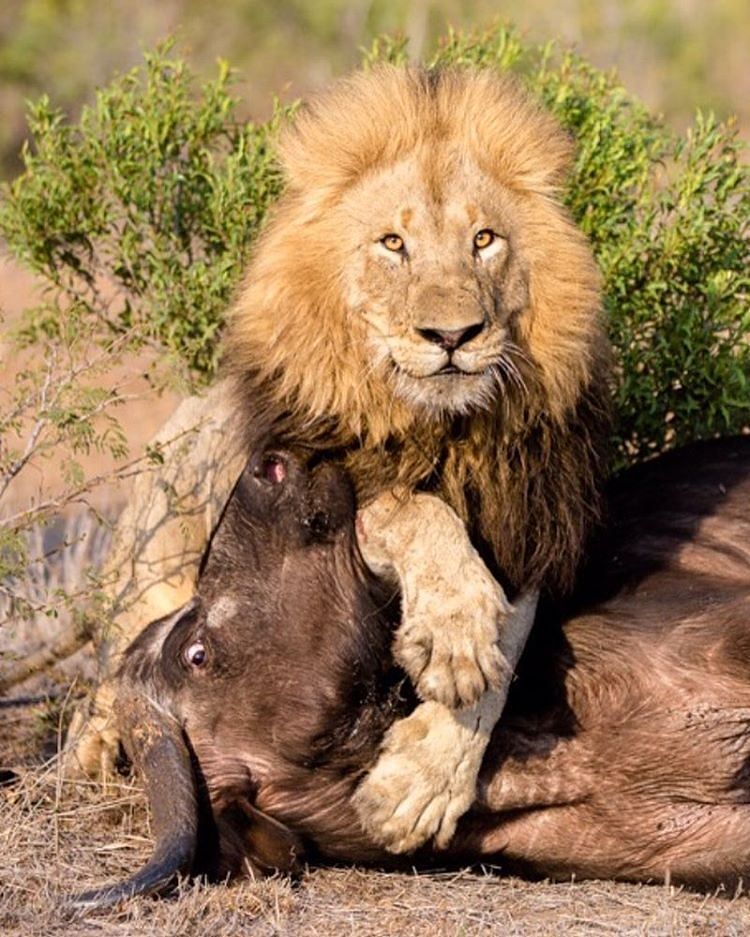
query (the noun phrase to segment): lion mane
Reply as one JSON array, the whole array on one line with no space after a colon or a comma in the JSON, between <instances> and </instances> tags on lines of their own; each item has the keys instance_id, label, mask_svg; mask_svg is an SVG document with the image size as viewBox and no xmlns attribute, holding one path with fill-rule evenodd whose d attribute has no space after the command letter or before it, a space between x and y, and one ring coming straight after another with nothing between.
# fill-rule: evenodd
<instances>
[{"instance_id":1,"label":"lion mane","mask_svg":"<svg viewBox=\"0 0 750 937\"><path fill-rule=\"evenodd\" d=\"M599 276L588 243L562 205L560 189L569 167L571 144L566 132L507 75L469 69L430 70L384 66L346 78L302 109L279 143L286 188L257 244L226 332L225 353L228 373L235 382L250 434L256 441L260 432L320 451L320 457L342 459L352 475L362 504L388 488L435 492L459 514L494 574L512 592L535 584L562 591L570 585L587 532L600 511L598 490L608 427L610 358L600 310ZM413 194L403 222L428 199L434 214L446 200L463 194L452 189L453 168L470 165L488 198L503 200L506 241L514 258L513 277L507 264L484 289L493 310L502 310L502 334L515 352L514 363L491 397L466 408L425 408L397 392L393 366L374 353L365 310L354 308L345 284L355 257L364 249L352 232L353 217L343 206L375 177L389 192L389 179L412 160L426 196ZM438 266L431 287L443 289Z\"/></svg>"}]
</instances>

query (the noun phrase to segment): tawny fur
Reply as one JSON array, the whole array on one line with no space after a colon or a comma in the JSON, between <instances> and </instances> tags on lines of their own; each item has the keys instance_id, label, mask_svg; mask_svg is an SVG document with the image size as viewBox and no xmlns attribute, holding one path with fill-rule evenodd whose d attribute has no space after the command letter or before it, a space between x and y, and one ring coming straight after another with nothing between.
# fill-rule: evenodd
<instances>
[{"instance_id":1,"label":"tawny fur","mask_svg":"<svg viewBox=\"0 0 750 937\"><path fill-rule=\"evenodd\" d=\"M280 442L308 444L340 457L353 475L364 510L393 487L433 491L467 520L475 544L505 587L565 586L575 565L587 527L597 511L597 482L606 417L607 354L599 312L598 282L590 251L558 201L570 145L566 135L508 79L477 71L432 73L384 68L343 82L301 114L281 145L288 187L257 249L228 334L229 381L239 387L250 449L269 432ZM226 467L206 472L197 452L162 471L137 496L145 504L155 492L158 509L137 538L127 526L111 565L133 571L124 606L117 601L112 660L147 618L142 609L169 605L175 597L164 582L163 557L176 557L185 588L192 589L199 563L192 544L208 544L214 527L199 509L205 497L228 496L241 467L242 445L224 453ZM446 379L430 377L431 362L443 354L416 330L471 327L481 313L482 333L459 350L468 374ZM109 694L97 694L100 714L71 746L75 761L91 772L114 753L113 734L99 735L110 723ZM207 417L237 444L234 405L223 393L202 403ZM396 228L403 233L414 255L397 266L383 256L377 239ZM502 235L489 262L471 252L472 236L486 226ZM471 632L463 626L442 630L441 642L460 650ZM437 801L444 793L425 771L423 790ZM179 493L178 516L163 502L162 490ZM477 685L457 671L442 689L444 697L454 684ZM450 576L437 593L466 586L463 578ZM412 675L420 686L436 683L427 669ZM474 784L451 794L467 804ZM429 526L428 537L440 540L445 532ZM420 567L412 550L407 557L411 571ZM396 354L410 374L393 366Z\"/></svg>"},{"instance_id":2,"label":"tawny fur","mask_svg":"<svg viewBox=\"0 0 750 937\"><path fill-rule=\"evenodd\" d=\"M232 316L226 342L227 363L255 433L260 414L277 439L337 450L353 477L361 504L392 486L433 491L463 518L496 575L513 590L536 585L564 588L570 583L587 529L597 513L602 446L606 435L609 357L600 312L599 279L588 244L561 203L560 192L572 148L566 133L509 77L476 70L427 71L384 66L342 81L301 111L280 144L287 187L258 244ZM455 379L473 392L451 389L451 406L441 406L434 376L423 381L399 371L386 347L399 349L408 364L431 351L415 329L432 325L429 314L447 329L468 322L462 304L473 303L485 318L485 331L471 344L490 361L485 373ZM396 227L417 249L398 273L373 254L373 243ZM504 256L484 265L470 254L471 236L482 227L502 228Z\"/></svg>"}]
</instances>

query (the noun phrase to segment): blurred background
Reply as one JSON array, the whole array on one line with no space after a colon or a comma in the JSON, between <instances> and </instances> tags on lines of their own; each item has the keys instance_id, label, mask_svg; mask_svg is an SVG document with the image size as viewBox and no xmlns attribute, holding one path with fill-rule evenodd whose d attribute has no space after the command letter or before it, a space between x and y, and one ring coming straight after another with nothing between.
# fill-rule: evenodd
<instances>
[{"instance_id":1,"label":"blurred background","mask_svg":"<svg viewBox=\"0 0 750 937\"><path fill-rule=\"evenodd\" d=\"M750 3L746 0L526 0L211 0L1 0L0 11L0 172L7 178L18 166L16 155L24 135L24 100L45 93L74 115L96 87L140 61L141 51L172 33L199 73L214 74L216 58L223 57L239 70L244 115L267 117L272 93L287 100L304 94L354 65L377 33L398 31L409 37L412 56L416 57L450 26L481 30L499 19L513 21L527 38L536 41L556 40L575 47L598 66L617 68L626 87L681 128L699 107L714 110L721 118L735 112L746 137L750 112Z\"/></svg>"}]
</instances>

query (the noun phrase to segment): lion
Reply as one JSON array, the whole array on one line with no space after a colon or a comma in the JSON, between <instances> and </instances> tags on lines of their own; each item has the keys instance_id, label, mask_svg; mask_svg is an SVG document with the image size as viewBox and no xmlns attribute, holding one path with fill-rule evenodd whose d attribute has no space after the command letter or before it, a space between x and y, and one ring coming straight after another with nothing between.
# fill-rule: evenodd
<instances>
[{"instance_id":1,"label":"lion","mask_svg":"<svg viewBox=\"0 0 750 937\"><path fill-rule=\"evenodd\" d=\"M587 532L597 514L607 422L609 352L600 310L599 275L588 243L561 203L559 188L569 165L571 144L565 132L508 77L487 71L383 68L345 79L302 111L280 144L287 189L257 247L228 329L227 366L238 386L238 412L252 413L252 432L258 433L258 414L273 437L335 454L352 474L361 506L390 490L432 492L462 520L490 570L509 595L540 588L562 593L571 583ZM372 833L398 852L416 847L429 833L446 843L458 812L467 808L485 742L500 709L493 695L458 719L444 708L472 705L499 677L481 657L497 638L482 615L463 621L450 605L428 617L405 613L394 651L427 704L389 734L379 763L360 789L360 816ZM442 576L462 578L461 567L443 555ZM467 581L463 611L472 608L472 592ZM420 549L434 533L422 525Z\"/></svg>"},{"instance_id":2,"label":"lion","mask_svg":"<svg viewBox=\"0 0 750 937\"><path fill-rule=\"evenodd\" d=\"M158 529L120 577L121 594L131 596L123 635L173 607L193 589L202 553L249 448L269 439L342 462L354 481L360 508L360 544L367 563L399 581L403 599L403 622L394 649L424 703L389 731L379 758L357 793L361 821L393 852L410 851L434 836L438 845L447 843L461 814L470 806L484 749L502 709L515 658L521 651L539 589L560 595L570 586L589 530L597 517L608 425L609 350L601 314L599 277L589 244L563 207L561 189L571 158L571 140L511 77L481 70L378 67L339 82L300 111L279 142L286 187L254 251L225 336L225 381L199 410L209 423L200 452L179 463L180 482L144 483L139 500L158 507L128 515L129 544L141 526ZM516 621L515 652L499 654L498 633ZM176 513L166 489L183 499Z\"/></svg>"},{"instance_id":3,"label":"lion","mask_svg":"<svg viewBox=\"0 0 750 937\"><path fill-rule=\"evenodd\" d=\"M560 590L570 586L591 521L597 514L608 413L609 348L601 315L600 278L589 244L559 200L571 156L570 137L507 75L475 70L428 70L383 66L345 79L301 111L279 144L287 187L256 248L230 322L226 340L227 368L239 383L240 410L251 414L254 433L261 411L276 434L341 452L364 504L385 489L428 490L440 496L466 524L501 583L514 591L536 583Z\"/></svg>"}]
</instances>

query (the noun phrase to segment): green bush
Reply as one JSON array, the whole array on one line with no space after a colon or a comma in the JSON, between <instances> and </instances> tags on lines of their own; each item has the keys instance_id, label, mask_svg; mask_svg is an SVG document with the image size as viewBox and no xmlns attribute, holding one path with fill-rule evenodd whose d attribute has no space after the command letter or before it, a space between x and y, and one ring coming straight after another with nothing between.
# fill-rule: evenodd
<instances>
[{"instance_id":1,"label":"green bush","mask_svg":"<svg viewBox=\"0 0 750 937\"><path fill-rule=\"evenodd\" d=\"M102 339L123 334L176 356L197 382L209 378L216 367L218 330L248 249L281 182L273 156L273 137L283 113L278 109L267 125L238 123L225 65L216 81L197 90L187 66L164 48L146 57L145 66L111 82L72 126L43 99L29 111L33 143L24 151L25 172L2 193L0 229L12 251L50 283L50 302L28 320L27 340L53 336L70 305L92 322ZM617 359L615 459L620 465L694 438L738 431L750 425L750 310L748 302L750 178L733 126L700 115L685 135L676 134L625 92L614 75L599 71L573 53L524 44L512 29L503 27L481 35L448 34L429 63L470 63L516 71L578 140L578 151L567 197L572 213L591 239L604 276L606 312ZM374 44L365 61L404 60L404 43L386 38Z\"/></svg>"},{"instance_id":2,"label":"green bush","mask_svg":"<svg viewBox=\"0 0 750 937\"><path fill-rule=\"evenodd\" d=\"M222 62L217 79L196 90L194 78L185 63L170 56L168 45L145 57L145 63L98 92L94 105L84 107L78 125L68 124L45 96L30 107L28 122L33 143L22 151L25 172L4 190L0 211L0 231L13 252L52 286L51 302L29 322L28 338L55 330L71 303L100 323L103 335L129 335L136 341L153 342L179 358L194 376L209 376L216 367L217 332L245 253L281 183L270 143L283 110L278 109L270 122L257 126L236 120L228 67Z\"/></svg>"}]
</instances>

